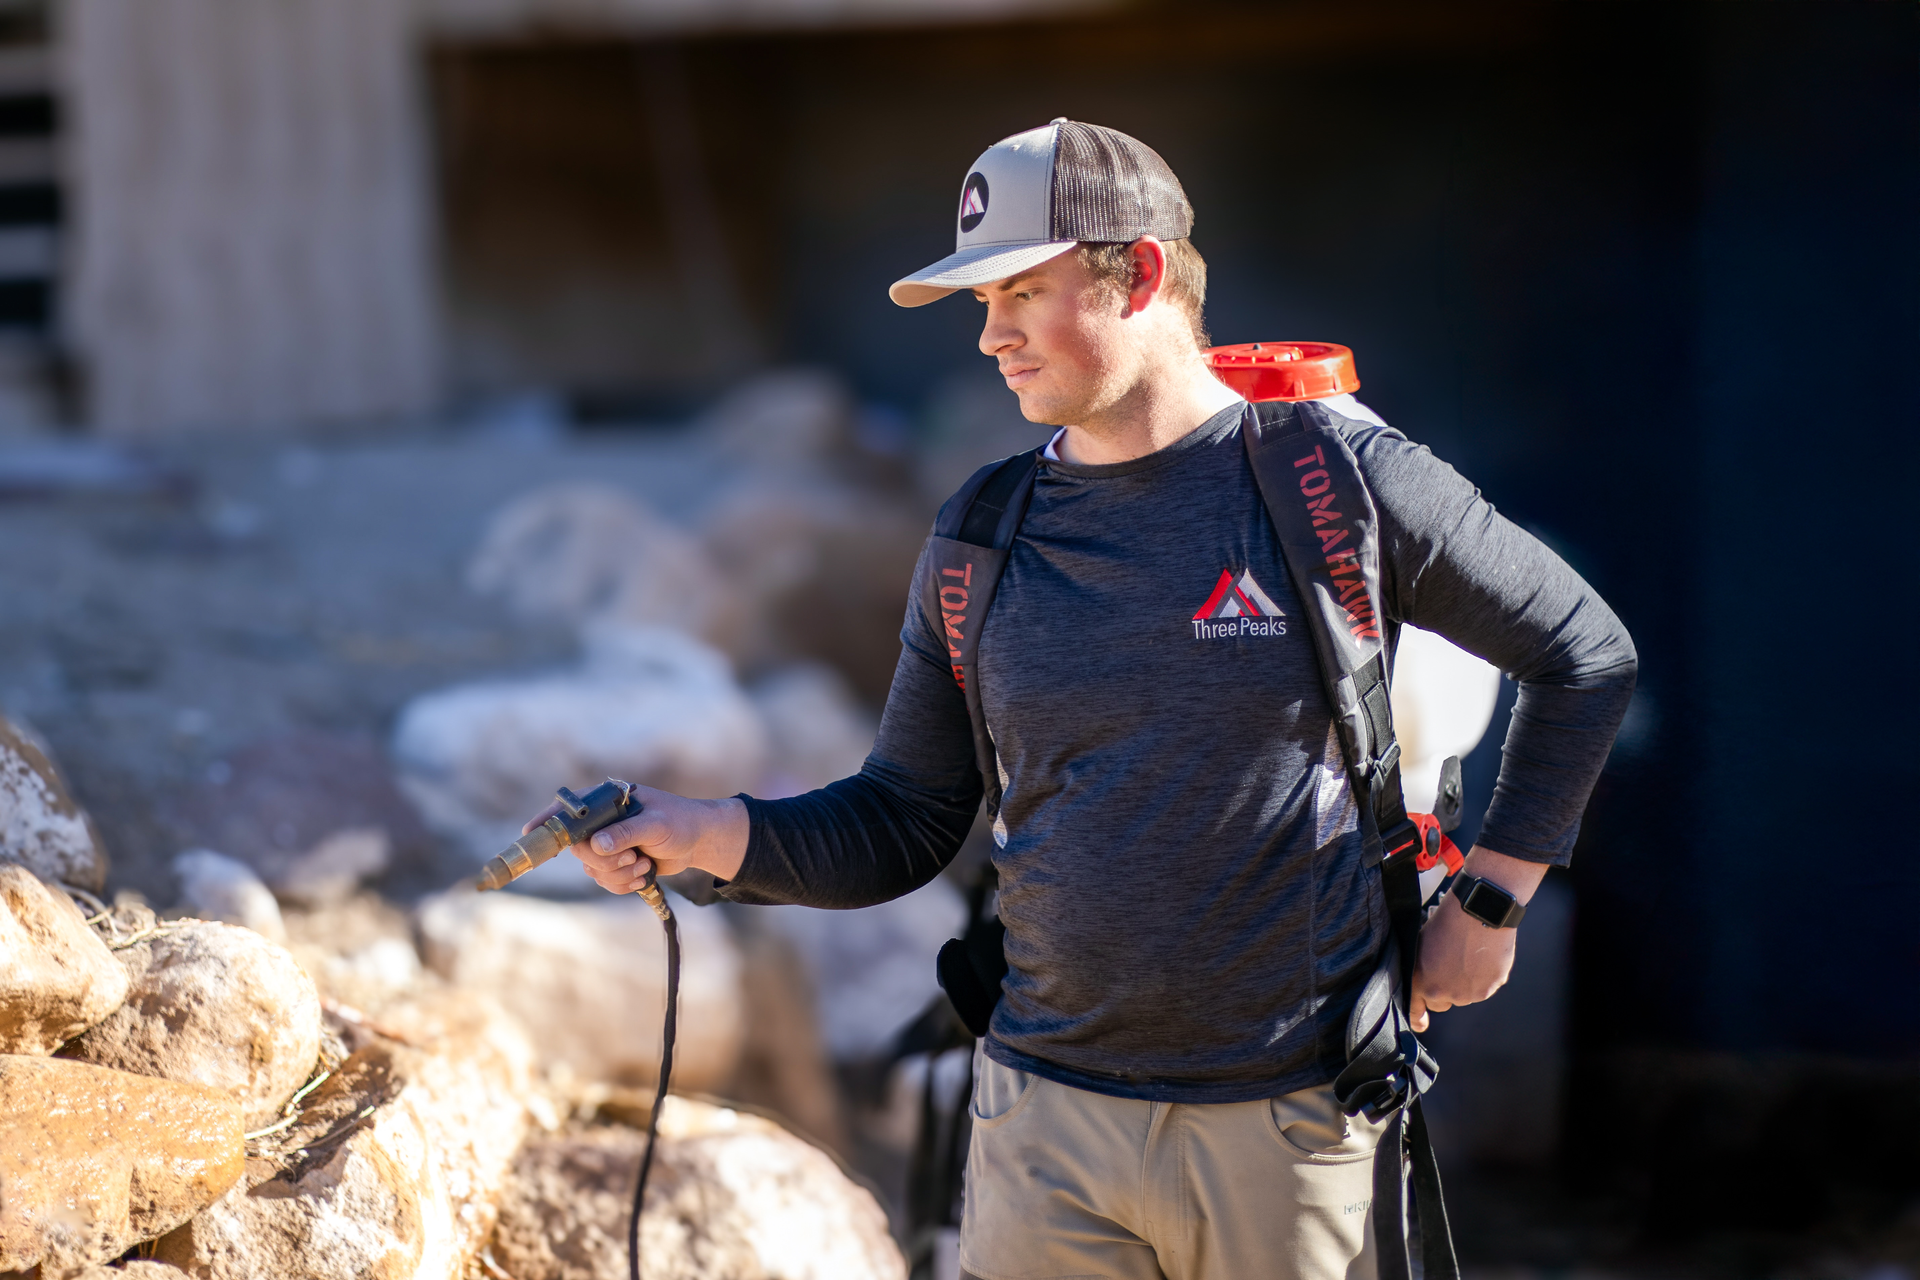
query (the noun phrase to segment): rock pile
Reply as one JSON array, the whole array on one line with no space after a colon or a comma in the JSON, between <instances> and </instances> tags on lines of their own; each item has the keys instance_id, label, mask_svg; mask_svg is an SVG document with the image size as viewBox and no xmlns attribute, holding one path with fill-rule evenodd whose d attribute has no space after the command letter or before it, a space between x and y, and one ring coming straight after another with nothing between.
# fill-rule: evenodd
<instances>
[{"instance_id":1,"label":"rock pile","mask_svg":"<svg viewBox=\"0 0 1920 1280\"><path fill-rule=\"evenodd\" d=\"M624 1275L624 1220L650 1095L633 1090L656 1070L663 956L652 914L633 899L587 905L452 892L427 901L411 918L372 895L339 888L306 896L283 881L279 902L246 863L198 850L177 863L188 898L283 930L285 947L240 923L159 916L133 900L106 907L85 888L51 882L31 867L79 875L87 866L32 842L0 844L0 1273L42 1280L453 1280ZM906 1271L877 1202L818 1149L757 1116L674 1098L666 1111L644 1242L649 1277L901 1279ZM702 1089L726 1088L740 1070L747 1034L742 951L718 914L686 910L680 1083ZM12 795L50 797L51 769L40 756ZM0 784L25 776L3 752L19 736L0 735ZM833 1112L814 1106L809 1125L831 1137ZM5 841L47 823L0 826ZM76 812L67 833L91 830Z\"/></svg>"},{"instance_id":2,"label":"rock pile","mask_svg":"<svg viewBox=\"0 0 1920 1280\"><path fill-rule=\"evenodd\" d=\"M278 944L287 941L283 915L272 892L246 863L207 849L190 849L175 856L171 866L180 884L180 903L192 916L244 926Z\"/></svg>"},{"instance_id":3,"label":"rock pile","mask_svg":"<svg viewBox=\"0 0 1920 1280\"><path fill-rule=\"evenodd\" d=\"M285 918L289 949L313 979L324 1001L363 1009L374 1008L415 988L423 973L408 914L374 894L364 892L344 901L287 911Z\"/></svg>"},{"instance_id":4,"label":"rock pile","mask_svg":"<svg viewBox=\"0 0 1920 1280\"><path fill-rule=\"evenodd\" d=\"M467 584L524 617L578 634L584 660L572 668L529 677L481 681L417 696L401 711L390 747L404 788L432 827L483 861L518 834L518 823L549 801L556 784L582 785L611 774L691 795L789 794L857 771L877 728L869 709L884 700L896 662L901 611L928 515L919 502L847 464L855 433L853 400L831 376L789 369L749 381L704 417L694 433L728 477L676 523L625 490L575 479L531 489L506 504L491 520L468 567ZM557 895L585 883L576 870L535 871L526 888Z\"/></svg>"},{"instance_id":5,"label":"rock pile","mask_svg":"<svg viewBox=\"0 0 1920 1280\"><path fill-rule=\"evenodd\" d=\"M500 597L519 615L576 628L608 623L637 627L671 626L704 636L715 633L728 611L728 592L708 554L695 537L671 524L619 489L597 484L564 483L537 488L507 504L491 521L467 570L467 583L478 593Z\"/></svg>"},{"instance_id":6,"label":"rock pile","mask_svg":"<svg viewBox=\"0 0 1920 1280\"><path fill-rule=\"evenodd\" d=\"M154 1256L201 1280L240 1280L268 1276L323 1280L458 1280L487 1238L511 1160L528 1127L532 1053L524 1033L489 999L472 993L439 991L392 1004L375 1017L354 1011L336 1018L351 1054L304 1100L287 1127L264 1138L251 1154L246 1175L213 1205L156 1243Z\"/></svg>"},{"instance_id":7,"label":"rock pile","mask_svg":"<svg viewBox=\"0 0 1920 1280\"><path fill-rule=\"evenodd\" d=\"M718 495L701 520L705 546L736 599L751 602L715 640L745 672L761 673L798 658L834 665L875 706L885 700L899 653L898 636L913 569L927 526L927 514L909 503L864 487L830 479L751 474Z\"/></svg>"}]
</instances>

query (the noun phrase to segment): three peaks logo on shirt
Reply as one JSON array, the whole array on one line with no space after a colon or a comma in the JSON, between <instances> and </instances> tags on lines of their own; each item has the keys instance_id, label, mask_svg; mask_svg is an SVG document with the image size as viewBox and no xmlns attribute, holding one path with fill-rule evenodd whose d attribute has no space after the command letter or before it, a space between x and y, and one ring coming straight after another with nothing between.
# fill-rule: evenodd
<instances>
[{"instance_id":1,"label":"three peaks logo on shirt","mask_svg":"<svg viewBox=\"0 0 1920 1280\"><path fill-rule=\"evenodd\" d=\"M1230 568L1223 570L1212 592L1192 618L1195 639L1207 639L1246 635L1283 636L1287 634L1285 615L1255 580L1249 568L1236 575Z\"/></svg>"}]
</instances>

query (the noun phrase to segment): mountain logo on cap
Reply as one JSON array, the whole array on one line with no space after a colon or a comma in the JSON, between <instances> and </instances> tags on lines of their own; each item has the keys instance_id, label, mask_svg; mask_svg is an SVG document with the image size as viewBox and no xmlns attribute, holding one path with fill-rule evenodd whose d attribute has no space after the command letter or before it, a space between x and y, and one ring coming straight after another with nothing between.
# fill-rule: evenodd
<instances>
[{"instance_id":1,"label":"mountain logo on cap","mask_svg":"<svg viewBox=\"0 0 1920 1280\"><path fill-rule=\"evenodd\" d=\"M976 171L969 175L964 185L960 206L960 229L963 233L973 231L985 217L989 199L988 185L984 176Z\"/></svg>"}]
</instances>

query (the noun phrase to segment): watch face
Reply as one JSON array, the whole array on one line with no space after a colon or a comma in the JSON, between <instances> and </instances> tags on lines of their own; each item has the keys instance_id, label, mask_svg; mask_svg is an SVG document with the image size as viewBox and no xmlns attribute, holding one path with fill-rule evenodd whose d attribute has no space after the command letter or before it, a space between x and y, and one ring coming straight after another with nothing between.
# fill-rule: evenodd
<instances>
[{"instance_id":1,"label":"watch face","mask_svg":"<svg viewBox=\"0 0 1920 1280\"><path fill-rule=\"evenodd\" d=\"M1497 922L1503 920L1515 899L1503 890L1484 881L1478 881L1473 887L1462 906L1468 913L1488 922Z\"/></svg>"}]
</instances>

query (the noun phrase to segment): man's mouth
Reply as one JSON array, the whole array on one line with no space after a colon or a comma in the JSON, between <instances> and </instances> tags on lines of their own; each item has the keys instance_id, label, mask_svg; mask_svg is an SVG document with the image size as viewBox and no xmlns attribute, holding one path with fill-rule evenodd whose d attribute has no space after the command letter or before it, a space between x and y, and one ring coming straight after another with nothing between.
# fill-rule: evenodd
<instances>
[{"instance_id":1,"label":"man's mouth","mask_svg":"<svg viewBox=\"0 0 1920 1280\"><path fill-rule=\"evenodd\" d=\"M1029 366L1002 370L1002 375L1009 389L1016 390L1020 389L1038 375L1039 366Z\"/></svg>"}]
</instances>

